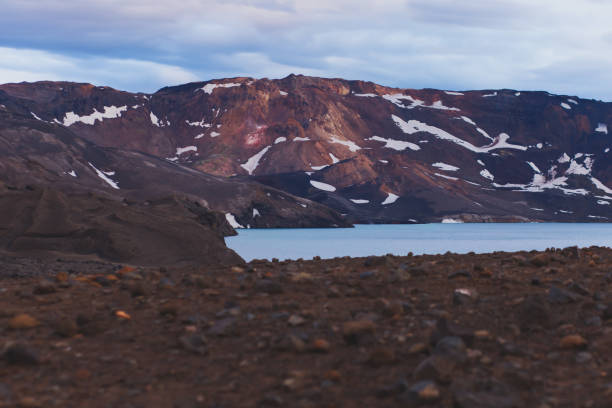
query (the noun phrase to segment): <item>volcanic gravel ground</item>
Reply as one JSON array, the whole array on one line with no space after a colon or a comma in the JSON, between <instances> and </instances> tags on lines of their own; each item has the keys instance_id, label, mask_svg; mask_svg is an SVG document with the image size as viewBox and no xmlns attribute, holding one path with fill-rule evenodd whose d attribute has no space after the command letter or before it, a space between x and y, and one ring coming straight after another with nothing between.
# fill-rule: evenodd
<instances>
[{"instance_id":1,"label":"volcanic gravel ground","mask_svg":"<svg viewBox=\"0 0 612 408\"><path fill-rule=\"evenodd\" d=\"M612 250L602 248L572 249L533 252L399 257L395 256L283 262L254 261L241 268L141 268L88 261L38 262L30 259L2 258L0 285L0 406L45 407L408 407L426 405L463 408L556 407L612 407Z\"/></svg>"}]
</instances>

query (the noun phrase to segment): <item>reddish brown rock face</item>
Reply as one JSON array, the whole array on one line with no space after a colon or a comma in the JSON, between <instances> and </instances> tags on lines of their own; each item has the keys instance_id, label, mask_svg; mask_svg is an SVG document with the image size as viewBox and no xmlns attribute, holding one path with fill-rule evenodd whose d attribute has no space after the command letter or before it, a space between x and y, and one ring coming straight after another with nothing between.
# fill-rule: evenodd
<instances>
[{"instance_id":1,"label":"reddish brown rock face","mask_svg":"<svg viewBox=\"0 0 612 408\"><path fill-rule=\"evenodd\" d=\"M509 90L456 92L388 88L367 82L292 76L279 80L235 78L164 88L152 95L134 94L84 84L62 83L11 84L0 86L6 99L47 122L59 122L76 134L101 146L140 151L219 176L248 177L291 193L323 203L362 222L429 222L449 218L474 221L511 220L605 221L612 217L612 166L608 128L612 123L612 106L606 103L538 92L518 92Z\"/></svg>"}]
</instances>

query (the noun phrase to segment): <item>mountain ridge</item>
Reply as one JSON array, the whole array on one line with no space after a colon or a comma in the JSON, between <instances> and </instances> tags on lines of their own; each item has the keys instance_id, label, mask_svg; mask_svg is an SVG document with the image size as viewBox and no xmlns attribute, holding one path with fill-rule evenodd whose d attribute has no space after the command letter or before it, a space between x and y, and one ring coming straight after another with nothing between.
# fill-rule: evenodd
<instances>
[{"instance_id":1,"label":"mountain ridge","mask_svg":"<svg viewBox=\"0 0 612 408\"><path fill-rule=\"evenodd\" d=\"M363 81L291 75L282 79L226 78L165 87L152 94L135 94L92 85L54 82L0 85L0 90L17 99L39 119L60 124L97 145L139 151L218 176L261 182L328 206L360 222L438 222L444 219L470 221L602 221L610 219L611 171L607 128L612 125L612 103L535 91L495 90L459 91L400 89ZM238 224L246 217L237 216Z\"/></svg>"}]
</instances>

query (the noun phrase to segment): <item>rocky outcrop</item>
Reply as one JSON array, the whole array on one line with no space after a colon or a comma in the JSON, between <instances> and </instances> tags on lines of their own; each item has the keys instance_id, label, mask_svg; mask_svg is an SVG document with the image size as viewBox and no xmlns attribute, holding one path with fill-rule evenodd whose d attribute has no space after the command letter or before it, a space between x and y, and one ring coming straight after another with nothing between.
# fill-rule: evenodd
<instances>
[{"instance_id":1,"label":"rocky outcrop","mask_svg":"<svg viewBox=\"0 0 612 408\"><path fill-rule=\"evenodd\" d=\"M0 201L0 249L9 253L39 257L68 256L80 255L118 262L142 265L179 265L184 263L206 265L230 265L242 263L241 258L225 246L223 235L232 233L221 214L211 212L195 203L174 197L137 203L121 202L89 193L67 195L57 190L30 186L24 190L1 188Z\"/></svg>"},{"instance_id":2,"label":"rocky outcrop","mask_svg":"<svg viewBox=\"0 0 612 408\"><path fill-rule=\"evenodd\" d=\"M368 82L293 76L278 80L243 78L224 79L164 88L152 95L128 93L87 84L45 82L32 84L9 84L0 86L0 102L6 109L66 127L75 134L100 146L134 150L228 179L253 179L333 208L359 222L437 222L449 217L469 220L606 221L612 218L612 170L608 129L612 124L612 104L540 92L497 90L456 92L429 89L421 90L388 88ZM246 212L239 217L242 224L248 219Z\"/></svg>"}]
</instances>

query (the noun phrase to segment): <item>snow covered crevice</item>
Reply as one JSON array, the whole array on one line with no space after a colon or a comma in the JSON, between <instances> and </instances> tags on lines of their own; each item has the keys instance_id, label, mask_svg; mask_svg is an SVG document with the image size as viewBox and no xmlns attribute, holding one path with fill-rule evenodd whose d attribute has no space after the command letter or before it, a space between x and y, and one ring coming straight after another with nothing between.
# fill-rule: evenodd
<instances>
[{"instance_id":1,"label":"snow covered crevice","mask_svg":"<svg viewBox=\"0 0 612 408\"><path fill-rule=\"evenodd\" d=\"M478 147L441 129L416 120L405 121L397 116L392 114L392 118L396 125L406 134L414 134L419 132L423 132L431 134L440 139L450 141L464 148L477 153L488 153L493 150L500 149L514 149L523 151L527 150L527 146L516 145L508 143L510 136L505 133L502 133L497 137L493 141L489 146Z\"/></svg>"},{"instance_id":2,"label":"snow covered crevice","mask_svg":"<svg viewBox=\"0 0 612 408\"><path fill-rule=\"evenodd\" d=\"M100 178L114 189L119 189L118 183L110 178L110 177L107 176L111 176L115 174L115 172L104 172L95 167L91 162L88 162L89 166L93 168L99 178Z\"/></svg>"}]
</instances>

